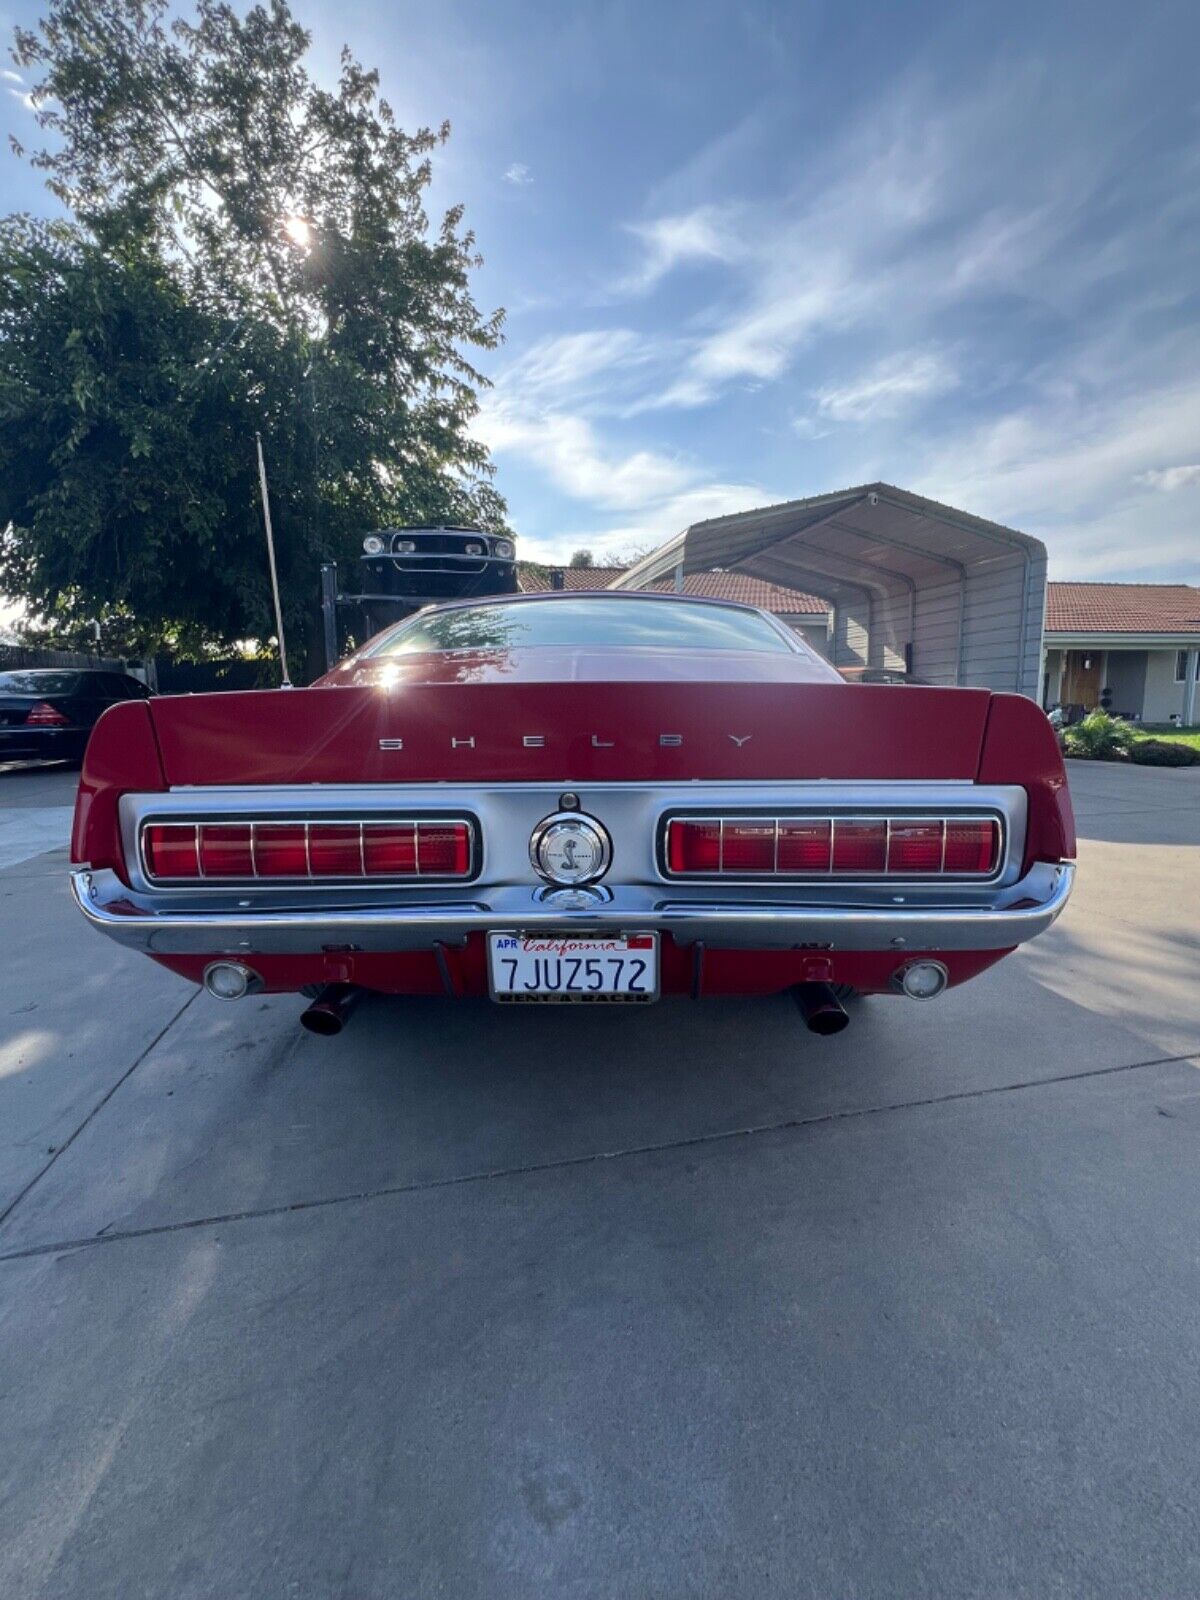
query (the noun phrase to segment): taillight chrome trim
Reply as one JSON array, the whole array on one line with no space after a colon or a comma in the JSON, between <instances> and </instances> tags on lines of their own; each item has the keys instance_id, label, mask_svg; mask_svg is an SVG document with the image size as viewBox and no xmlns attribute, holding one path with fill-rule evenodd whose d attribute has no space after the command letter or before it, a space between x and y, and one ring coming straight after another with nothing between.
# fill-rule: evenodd
<instances>
[{"instance_id":1,"label":"taillight chrome trim","mask_svg":"<svg viewBox=\"0 0 1200 1600\"><path fill-rule=\"evenodd\" d=\"M147 884L158 887L227 889L231 887L277 887L320 890L341 885L465 884L477 878L481 865L481 831L476 817L455 811L447 814L372 814L365 816L338 814L304 817L287 814L244 816L189 816L148 814L138 820L136 839L138 864ZM365 827L396 825L413 826L414 871L406 873L369 873L366 868ZM251 875L222 875L205 873L201 853L201 829L246 829L250 830ZM146 833L149 828L194 829L197 875L180 877L153 873L146 845ZM359 869L355 874L312 874L311 828L357 826ZM303 828L306 874L261 874L258 862L258 829L266 827ZM420 869L420 827L464 827L467 835L468 863L464 873L425 872Z\"/></svg>"},{"instance_id":2,"label":"taillight chrome trim","mask_svg":"<svg viewBox=\"0 0 1200 1600\"><path fill-rule=\"evenodd\" d=\"M983 886L996 882L1005 872L1008 841L1005 816L995 809L948 808L938 811L837 812L833 811L758 812L734 810L721 812L672 810L661 817L656 852L659 872L667 881L695 883L825 883L849 880L856 884L892 884L966 883ZM989 822L995 829L992 869L986 873L945 871L948 826L958 822ZM921 872L890 868L893 825L912 823L941 825L941 863L937 871ZM780 824L805 822L829 825L829 851L826 868L797 871L779 870ZM719 828L718 868L706 871L676 871L670 867L669 840L671 825L676 822L715 825ZM881 824L885 825L884 870L834 869L837 823ZM774 824L773 867L723 869L726 824Z\"/></svg>"}]
</instances>

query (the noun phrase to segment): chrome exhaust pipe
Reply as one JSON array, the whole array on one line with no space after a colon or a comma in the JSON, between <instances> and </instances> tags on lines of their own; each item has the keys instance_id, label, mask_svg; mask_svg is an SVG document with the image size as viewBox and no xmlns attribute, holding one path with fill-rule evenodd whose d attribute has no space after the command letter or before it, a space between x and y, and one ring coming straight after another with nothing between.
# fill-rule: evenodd
<instances>
[{"instance_id":1,"label":"chrome exhaust pipe","mask_svg":"<svg viewBox=\"0 0 1200 1600\"><path fill-rule=\"evenodd\" d=\"M821 981L795 984L790 991L809 1030L823 1036L830 1036L841 1032L848 1026L850 1018L830 985Z\"/></svg>"},{"instance_id":2,"label":"chrome exhaust pipe","mask_svg":"<svg viewBox=\"0 0 1200 1600\"><path fill-rule=\"evenodd\" d=\"M340 1033L365 992L360 986L343 982L334 982L324 986L300 1017L301 1025L310 1032L325 1037L332 1037Z\"/></svg>"}]
</instances>

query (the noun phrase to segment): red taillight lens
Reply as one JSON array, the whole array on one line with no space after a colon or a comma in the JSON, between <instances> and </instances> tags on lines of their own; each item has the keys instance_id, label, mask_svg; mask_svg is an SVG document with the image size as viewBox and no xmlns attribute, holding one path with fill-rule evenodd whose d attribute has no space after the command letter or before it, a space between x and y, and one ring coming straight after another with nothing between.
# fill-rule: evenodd
<instances>
[{"instance_id":1,"label":"red taillight lens","mask_svg":"<svg viewBox=\"0 0 1200 1600\"><path fill-rule=\"evenodd\" d=\"M143 829L143 853L147 874L156 879L202 878L216 880L315 879L381 877L467 877L472 869L472 832L467 821L431 822L304 823L279 821L227 823L151 823Z\"/></svg>"},{"instance_id":2,"label":"red taillight lens","mask_svg":"<svg viewBox=\"0 0 1200 1600\"><path fill-rule=\"evenodd\" d=\"M197 878L201 875L198 851L198 830L195 824L154 824L146 827L143 834L143 847L147 869L155 878Z\"/></svg>"},{"instance_id":3,"label":"red taillight lens","mask_svg":"<svg viewBox=\"0 0 1200 1600\"><path fill-rule=\"evenodd\" d=\"M422 822L418 827L418 864L421 875L462 876L468 873L470 865L470 842L469 829L465 823L435 824Z\"/></svg>"},{"instance_id":4,"label":"red taillight lens","mask_svg":"<svg viewBox=\"0 0 1200 1600\"><path fill-rule=\"evenodd\" d=\"M674 873L714 873L720 870L721 855L720 844L720 824L713 822L695 822L676 819L669 822L667 838L667 856L669 870Z\"/></svg>"},{"instance_id":5,"label":"red taillight lens","mask_svg":"<svg viewBox=\"0 0 1200 1600\"><path fill-rule=\"evenodd\" d=\"M887 853L887 826L883 820L856 821L838 818L834 822L832 871L836 872L881 874L886 871Z\"/></svg>"},{"instance_id":6,"label":"red taillight lens","mask_svg":"<svg viewBox=\"0 0 1200 1600\"><path fill-rule=\"evenodd\" d=\"M895 821L891 824L887 860L889 872L930 874L941 872L944 823L940 821Z\"/></svg>"},{"instance_id":7,"label":"red taillight lens","mask_svg":"<svg viewBox=\"0 0 1200 1600\"><path fill-rule=\"evenodd\" d=\"M999 822L993 818L885 817L807 817L699 819L670 819L666 834L666 870L673 875L735 876L741 874L902 876L991 875L1000 861L1001 835Z\"/></svg>"},{"instance_id":8,"label":"red taillight lens","mask_svg":"<svg viewBox=\"0 0 1200 1600\"><path fill-rule=\"evenodd\" d=\"M205 824L200 827L199 857L203 875L207 877L253 877L255 873L251 829L248 824L228 825Z\"/></svg>"},{"instance_id":9,"label":"red taillight lens","mask_svg":"<svg viewBox=\"0 0 1200 1600\"><path fill-rule=\"evenodd\" d=\"M254 865L259 878L308 878L308 866L306 829L304 824L256 824L254 826Z\"/></svg>"},{"instance_id":10,"label":"red taillight lens","mask_svg":"<svg viewBox=\"0 0 1200 1600\"><path fill-rule=\"evenodd\" d=\"M58 727L69 726L70 718L49 702L42 701L33 705L26 718L26 725L37 727Z\"/></svg>"},{"instance_id":11,"label":"red taillight lens","mask_svg":"<svg viewBox=\"0 0 1200 1600\"><path fill-rule=\"evenodd\" d=\"M945 854L943 870L948 873L990 874L995 868L998 853L999 831L997 823L991 819L976 820L948 820L946 826Z\"/></svg>"},{"instance_id":12,"label":"red taillight lens","mask_svg":"<svg viewBox=\"0 0 1200 1600\"><path fill-rule=\"evenodd\" d=\"M372 876L393 876L414 875L417 870L416 841L416 828L414 823L367 824L363 831L363 857L366 874Z\"/></svg>"},{"instance_id":13,"label":"red taillight lens","mask_svg":"<svg viewBox=\"0 0 1200 1600\"><path fill-rule=\"evenodd\" d=\"M724 825L721 843L721 866L724 873L758 873L775 871L775 822L749 822L727 821Z\"/></svg>"},{"instance_id":14,"label":"red taillight lens","mask_svg":"<svg viewBox=\"0 0 1200 1600\"><path fill-rule=\"evenodd\" d=\"M309 853L312 875L316 877L327 876L361 876L364 870L361 831L358 824L336 824L314 823L309 827Z\"/></svg>"},{"instance_id":15,"label":"red taillight lens","mask_svg":"<svg viewBox=\"0 0 1200 1600\"><path fill-rule=\"evenodd\" d=\"M778 869L781 873L829 871L831 862L831 821L826 819L808 820L781 820L779 826Z\"/></svg>"}]
</instances>

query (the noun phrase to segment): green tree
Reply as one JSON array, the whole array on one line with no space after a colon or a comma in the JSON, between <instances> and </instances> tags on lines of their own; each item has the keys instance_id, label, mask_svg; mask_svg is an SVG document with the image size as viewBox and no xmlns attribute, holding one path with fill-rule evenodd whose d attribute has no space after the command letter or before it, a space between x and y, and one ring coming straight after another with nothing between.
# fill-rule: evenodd
<instances>
[{"instance_id":1,"label":"green tree","mask_svg":"<svg viewBox=\"0 0 1200 1600\"><path fill-rule=\"evenodd\" d=\"M468 284L479 257L456 207L432 230L423 207L431 153L449 130L402 132L369 73L344 51L336 89L319 87L304 66L310 38L280 0L239 15L226 5L200 0L192 17L169 21L164 0L55 0L38 28L18 32L14 59L40 77L33 94L49 145L30 157L73 220L57 225L10 217L0 227L0 525L13 524L0 554L0 585L64 631L85 616L134 617L140 627L195 644L272 634L255 472L254 432L264 435L287 624L316 652L316 575L321 558L356 560L363 530L408 521L465 521L501 529L506 516L485 447L469 431L483 379L472 360L499 343L502 314L481 315Z\"/></svg>"},{"instance_id":2,"label":"green tree","mask_svg":"<svg viewBox=\"0 0 1200 1600\"><path fill-rule=\"evenodd\" d=\"M595 560L592 551L586 548L576 549L571 556L568 564L571 569L592 569L595 565Z\"/></svg>"}]
</instances>

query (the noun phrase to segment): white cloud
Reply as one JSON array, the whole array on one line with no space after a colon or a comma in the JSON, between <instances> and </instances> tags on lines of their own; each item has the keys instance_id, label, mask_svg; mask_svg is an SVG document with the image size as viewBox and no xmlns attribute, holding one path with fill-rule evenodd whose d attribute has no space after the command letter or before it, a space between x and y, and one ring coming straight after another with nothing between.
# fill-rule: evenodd
<instances>
[{"instance_id":1,"label":"white cloud","mask_svg":"<svg viewBox=\"0 0 1200 1600\"><path fill-rule=\"evenodd\" d=\"M503 175L504 181L515 186L524 186L533 183L533 177L529 167L525 163L513 162L505 171Z\"/></svg>"},{"instance_id":2,"label":"white cloud","mask_svg":"<svg viewBox=\"0 0 1200 1600\"><path fill-rule=\"evenodd\" d=\"M958 505L1046 539L1054 576L1127 576L1153 569L1200 576L1195 509L1190 497L1162 495L1153 462L1193 448L1200 431L1200 379L1137 389L1120 388L1106 401L1083 405L1069 389L1042 402L965 429L928 453L912 487L933 498Z\"/></svg>"},{"instance_id":3,"label":"white cloud","mask_svg":"<svg viewBox=\"0 0 1200 1600\"><path fill-rule=\"evenodd\" d=\"M534 560L557 561L567 559L573 550L584 544L601 560L627 557L631 551L647 551L697 522L782 498L753 483L710 483L697 485L642 508L640 515L598 528L593 524L585 524L552 540L522 538L522 554Z\"/></svg>"},{"instance_id":4,"label":"white cloud","mask_svg":"<svg viewBox=\"0 0 1200 1600\"><path fill-rule=\"evenodd\" d=\"M28 110L36 110L35 101L33 95L20 89L11 88L7 91L12 97L18 101Z\"/></svg>"},{"instance_id":5,"label":"white cloud","mask_svg":"<svg viewBox=\"0 0 1200 1600\"><path fill-rule=\"evenodd\" d=\"M935 352L903 352L884 359L868 371L838 386L831 386L818 391L816 397L819 413L836 422L863 422L877 418L894 418L916 401L945 393L958 384L957 373L945 357Z\"/></svg>"},{"instance_id":6,"label":"white cloud","mask_svg":"<svg viewBox=\"0 0 1200 1600\"><path fill-rule=\"evenodd\" d=\"M23 84L24 80L20 73L6 69L0 71L0 77L8 82L16 84Z\"/></svg>"},{"instance_id":7,"label":"white cloud","mask_svg":"<svg viewBox=\"0 0 1200 1600\"><path fill-rule=\"evenodd\" d=\"M576 399L594 390L598 379L603 378L607 388L621 372L641 365L651 358L650 342L630 328L585 331L546 338L537 342L502 374L497 387L509 395L519 395L525 400L570 396Z\"/></svg>"},{"instance_id":8,"label":"white cloud","mask_svg":"<svg viewBox=\"0 0 1200 1600\"><path fill-rule=\"evenodd\" d=\"M764 492L751 485L707 482L705 470L691 457L645 446L628 449L603 437L598 420L622 409L619 400L627 385L644 381L644 368L661 361L662 351L632 329L591 330L541 340L499 376L493 389L485 395L471 429L502 462L506 455L530 464L559 492L602 516L615 513L620 520L608 528L593 521L545 546L523 541L525 552L557 559L583 541L596 551L621 551L655 542L704 517L762 502Z\"/></svg>"},{"instance_id":9,"label":"white cloud","mask_svg":"<svg viewBox=\"0 0 1200 1600\"><path fill-rule=\"evenodd\" d=\"M729 207L703 205L684 213L660 216L652 221L627 225L627 230L637 238L642 247L642 258L634 270L617 284L615 291L633 294L644 293L657 285L668 273L684 263L702 261L728 262L736 260L744 253L744 243L736 231L734 210Z\"/></svg>"},{"instance_id":10,"label":"white cloud","mask_svg":"<svg viewBox=\"0 0 1200 1600\"><path fill-rule=\"evenodd\" d=\"M1171 492L1180 488L1200 485L1200 463L1162 468L1150 469L1136 475L1135 481L1148 487L1167 492Z\"/></svg>"}]
</instances>

